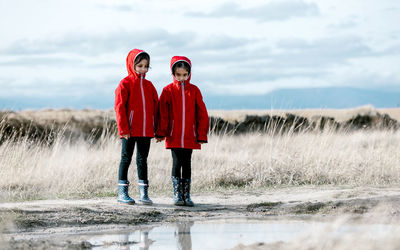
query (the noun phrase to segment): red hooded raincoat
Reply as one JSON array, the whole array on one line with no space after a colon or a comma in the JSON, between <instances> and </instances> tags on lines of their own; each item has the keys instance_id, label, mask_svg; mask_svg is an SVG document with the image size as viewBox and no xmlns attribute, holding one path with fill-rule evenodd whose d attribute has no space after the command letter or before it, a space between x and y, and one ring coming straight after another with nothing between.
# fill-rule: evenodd
<instances>
[{"instance_id":1,"label":"red hooded raincoat","mask_svg":"<svg viewBox=\"0 0 400 250\"><path fill-rule=\"evenodd\" d=\"M139 54L145 52L142 50L134 49L128 53L126 61L128 76L121 81L115 91L115 109L119 135L122 139L122 135L128 134L132 137L154 137L155 128L157 127L156 121L158 108L158 97L156 89L151 82L145 79L145 74L138 74L134 69L134 60Z\"/></svg>"},{"instance_id":2,"label":"red hooded raincoat","mask_svg":"<svg viewBox=\"0 0 400 250\"><path fill-rule=\"evenodd\" d=\"M156 134L159 136L166 137L166 148L176 148L201 149L201 145L197 142L207 142L207 135L209 128L209 120L207 110L200 91L198 87L190 83L190 74L186 81L182 82L177 81L173 75L174 81L165 87L164 88L160 97L159 107L160 119L158 129ZM186 61L191 66L191 62L188 58L181 56L174 56L171 61L171 71L174 64L180 61Z\"/></svg>"}]
</instances>

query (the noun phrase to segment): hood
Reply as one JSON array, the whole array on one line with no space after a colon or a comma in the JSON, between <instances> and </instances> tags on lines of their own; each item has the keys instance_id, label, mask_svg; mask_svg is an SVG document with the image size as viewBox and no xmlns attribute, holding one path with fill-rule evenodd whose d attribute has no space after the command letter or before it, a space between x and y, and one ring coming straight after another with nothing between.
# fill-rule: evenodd
<instances>
[{"instance_id":1,"label":"hood","mask_svg":"<svg viewBox=\"0 0 400 250\"><path fill-rule=\"evenodd\" d=\"M129 75L131 76L132 75L136 77L137 78L139 78L139 74L134 70L134 61L137 56L141 53L146 52L143 50L138 49L134 49L129 52L127 57L126 59L126 63L128 74ZM144 76L145 78L145 73Z\"/></svg>"},{"instance_id":2,"label":"hood","mask_svg":"<svg viewBox=\"0 0 400 250\"><path fill-rule=\"evenodd\" d=\"M191 62L187 57L181 56L175 56L173 57L172 57L170 65L171 73L172 73L172 68L174 64L180 61L184 61L188 63L190 65L191 71L192 73L192 66ZM191 78L191 73L190 73L188 78L185 82L185 84L189 83ZM173 74L172 75L174 80L174 83L178 84L179 83L175 78Z\"/></svg>"}]
</instances>

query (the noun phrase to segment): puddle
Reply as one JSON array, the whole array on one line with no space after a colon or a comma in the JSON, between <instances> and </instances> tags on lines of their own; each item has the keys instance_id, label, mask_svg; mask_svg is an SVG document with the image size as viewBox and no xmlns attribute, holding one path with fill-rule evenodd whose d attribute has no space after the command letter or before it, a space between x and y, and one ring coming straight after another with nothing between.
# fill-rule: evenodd
<instances>
[{"instance_id":1,"label":"puddle","mask_svg":"<svg viewBox=\"0 0 400 250\"><path fill-rule=\"evenodd\" d=\"M149 249L153 250L160 249L229 249L233 248L239 244L247 245L261 242L266 243L273 243L281 241L286 242L293 240L305 234L318 230L323 226L329 225L329 222L274 220L259 220L231 219L229 220L219 220L192 222L183 222L152 226L145 226L133 231L109 233L106 235L88 235L81 237L92 244L93 249ZM379 233L387 233L393 228L389 225L383 224L345 224L335 229L334 234L360 233L371 232L371 237L378 237Z\"/></svg>"}]
</instances>

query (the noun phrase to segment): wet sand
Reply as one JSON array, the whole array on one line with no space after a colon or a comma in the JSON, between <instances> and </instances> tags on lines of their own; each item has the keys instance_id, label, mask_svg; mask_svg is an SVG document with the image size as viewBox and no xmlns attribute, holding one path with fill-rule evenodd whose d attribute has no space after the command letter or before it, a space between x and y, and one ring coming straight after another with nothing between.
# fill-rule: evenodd
<instances>
[{"instance_id":1,"label":"wet sand","mask_svg":"<svg viewBox=\"0 0 400 250\"><path fill-rule=\"evenodd\" d=\"M153 206L136 205L125 205L117 203L115 198L84 199L78 200L44 200L24 202L6 203L0 203L0 215L2 219L2 240L9 246L18 247L35 247L37 243L41 246L57 247L48 236L58 236L71 234L107 231L120 229L124 230L149 224L160 224L172 222L193 221L228 218L250 218L254 219L277 218L307 218L311 219L340 217L346 214L356 217L370 213L379 214L373 217L382 224L386 220L391 220L400 216L400 188L387 188L366 187L362 188L340 187L294 187L259 190L228 190L205 193L193 193L192 198L196 204L195 207L178 207L171 204L173 198L164 196L151 196L154 202ZM67 241L63 242L57 241L58 246L85 248L85 242L80 242L78 238L76 242Z\"/></svg>"}]
</instances>

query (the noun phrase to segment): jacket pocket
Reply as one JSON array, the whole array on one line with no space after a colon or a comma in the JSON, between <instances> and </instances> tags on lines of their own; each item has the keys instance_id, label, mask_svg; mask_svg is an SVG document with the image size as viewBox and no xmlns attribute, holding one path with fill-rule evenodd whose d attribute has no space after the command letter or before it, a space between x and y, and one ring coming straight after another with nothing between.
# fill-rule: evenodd
<instances>
[{"instance_id":1,"label":"jacket pocket","mask_svg":"<svg viewBox=\"0 0 400 250\"><path fill-rule=\"evenodd\" d=\"M170 136L172 136L174 127L174 121L173 119L171 129Z\"/></svg>"},{"instance_id":2,"label":"jacket pocket","mask_svg":"<svg viewBox=\"0 0 400 250\"><path fill-rule=\"evenodd\" d=\"M195 125L193 125L193 134L196 139L197 139L197 135L195 127Z\"/></svg>"},{"instance_id":3,"label":"jacket pocket","mask_svg":"<svg viewBox=\"0 0 400 250\"><path fill-rule=\"evenodd\" d=\"M131 128L133 117L134 112L135 111L131 110L129 118L129 129L131 129Z\"/></svg>"}]
</instances>

